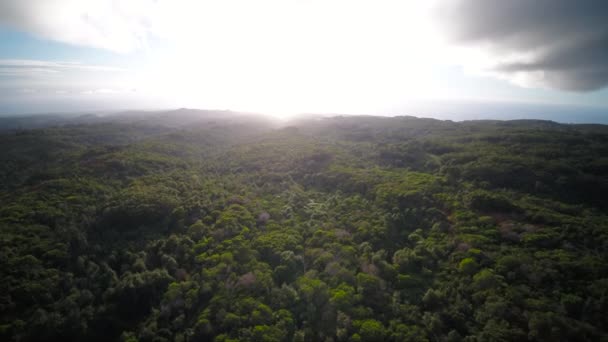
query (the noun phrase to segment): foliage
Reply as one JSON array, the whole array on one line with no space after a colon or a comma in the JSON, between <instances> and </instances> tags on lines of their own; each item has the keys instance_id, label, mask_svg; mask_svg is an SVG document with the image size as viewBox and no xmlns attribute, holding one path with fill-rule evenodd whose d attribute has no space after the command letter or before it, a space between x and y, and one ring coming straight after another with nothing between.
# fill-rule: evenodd
<instances>
[{"instance_id":1,"label":"foliage","mask_svg":"<svg viewBox=\"0 0 608 342\"><path fill-rule=\"evenodd\" d=\"M28 341L82 340L95 341L511 341L608 340L608 221L607 126L565 125L539 121L475 121L458 123L408 117L336 117L293 122L293 126L278 129L248 122L216 121L183 129L170 125L146 125L129 122L97 123L0 133L0 318L0 335L3 340Z\"/></svg>"}]
</instances>

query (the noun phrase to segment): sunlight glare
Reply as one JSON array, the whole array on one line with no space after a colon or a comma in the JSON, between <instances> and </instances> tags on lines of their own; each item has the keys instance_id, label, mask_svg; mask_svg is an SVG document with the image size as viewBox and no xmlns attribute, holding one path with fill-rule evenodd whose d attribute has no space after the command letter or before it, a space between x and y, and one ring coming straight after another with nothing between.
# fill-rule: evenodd
<instances>
[{"instance_id":1,"label":"sunlight glare","mask_svg":"<svg viewBox=\"0 0 608 342\"><path fill-rule=\"evenodd\" d=\"M432 32L425 23L426 6L411 2L386 1L379 4L360 1L349 1L328 3L320 1L269 1L252 3L248 1L227 1L223 2L194 2L182 7L188 12L177 11L172 7L164 11L158 28L170 43L142 70L139 87L191 106L257 111L281 115L300 112L339 111L372 112L380 110L379 104L394 103L425 97L433 91L433 82L427 75L439 52Z\"/></svg>"}]
</instances>

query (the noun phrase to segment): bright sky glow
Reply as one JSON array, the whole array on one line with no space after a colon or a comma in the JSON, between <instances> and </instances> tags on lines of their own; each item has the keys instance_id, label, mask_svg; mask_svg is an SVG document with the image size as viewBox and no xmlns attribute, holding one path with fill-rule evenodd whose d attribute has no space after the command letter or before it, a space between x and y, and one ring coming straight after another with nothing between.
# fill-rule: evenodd
<instances>
[{"instance_id":1,"label":"bright sky glow","mask_svg":"<svg viewBox=\"0 0 608 342\"><path fill-rule=\"evenodd\" d=\"M208 106L276 112L309 111L375 111L378 104L392 103L436 95L433 82L428 76L440 52L440 48L425 20L427 9L413 2L389 2L372 5L368 2L348 1L329 2L323 1L268 1L264 2L238 1L224 1L216 3L194 2L191 6L175 7L160 10L164 14L159 22L158 35L170 41L170 46L151 53L148 65L140 71L136 88L189 103L201 102Z\"/></svg>"}]
</instances>

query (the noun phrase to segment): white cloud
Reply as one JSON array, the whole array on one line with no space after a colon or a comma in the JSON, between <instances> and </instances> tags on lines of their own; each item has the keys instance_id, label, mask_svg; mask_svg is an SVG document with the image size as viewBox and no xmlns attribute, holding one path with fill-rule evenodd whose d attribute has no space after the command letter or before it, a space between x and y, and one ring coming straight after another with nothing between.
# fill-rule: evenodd
<instances>
[{"instance_id":1,"label":"white cloud","mask_svg":"<svg viewBox=\"0 0 608 342\"><path fill-rule=\"evenodd\" d=\"M83 64L79 62L53 61L34 60L22 59L0 59L0 68L10 69L13 70L32 69L50 72L59 72L62 70L74 70L97 71L106 71L117 72L128 71L125 69L111 66Z\"/></svg>"},{"instance_id":2,"label":"white cloud","mask_svg":"<svg viewBox=\"0 0 608 342\"><path fill-rule=\"evenodd\" d=\"M80 94L84 91L92 89L92 93L101 93L110 94L118 93L117 89L129 88L133 72L127 69L111 66L87 64L74 62L15 59L0 59L0 87L5 92L15 92L20 94L53 95L69 95Z\"/></svg>"},{"instance_id":3,"label":"white cloud","mask_svg":"<svg viewBox=\"0 0 608 342\"><path fill-rule=\"evenodd\" d=\"M0 0L0 23L48 39L118 52L137 59L127 68L62 61L0 60L0 76L28 78L34 83L19 86L65 89L69 94L96 93L100 89L137 89L138 93L171 99L179 105L271 111L377 111L412 100L447 97L458 92L458 85L452 86L449 77L438 73L447 65L463 65L474 73L505 79L527 87L546 86L546 75L541 72L504 72L496 69L497 65L529 59L524 50L498 54L485 51L477 46L473 49L448 49L441 40L440 25L431 19L431 8L442 1L362 0L217 0Z\"/></svg>"},{"instance_id":4,"label":"white cloud","mask_svg":"<svg viewBox=\"0 0 608 342\"><path fill-rule=\"evenodd\" d=\"M90 89L79 92L82 94L88 95L99 94L119 94L125 92L118 89L100 88L98 89Z\"/></svg>"},{"instance_id":5,"label":"white cloud","mask_svg":"<svg viewBox=\"0 0 608 342\"><path fill-rule=\"evenodd\" d=\"M0 66L0 76L25 77L32 77L37 75L46 74L58 73L59 71L45 68L25 67L4 67Z\"/></svg>"},{"instance_id":6,"label":"white cloud","mask_svg":"<svg viewBox=\"0 0 608 342\"><path fill-rule=\"evenodd\" d=\"M239 0L206 1L198 0L5 0L0 3L0 23L49 39L67 43L105 49L121 53L142 52L144 56L129 70L130 76L119 79L144 92L174 98L193 106L211 106L265 110L346 110L344 104L363 110L372 110L379 104L433 93L433 81L425 75L439 57L431 32L424 19L428 4L395 0L375 1L343 0L333 1L263 0L259 1ZM43 70L61 70L62 76L69 69L103 70L99 67L65 63L56 65L30 62L26 63L39 77ZM88 85L78 90L109 88L115 85L97 77L102 84Z\"/></svg>"},{"instance_id":7,"label":"white cloud","mask_svg":"<svg viewBox=\"0 0 608 342\"><path fill-rule=\"evenodd\" d=\"M41 37L68 43L106 49L118 52L129 52L145 46L149 32L149 14L147 10L152 8L155 1L151 0L132 0L126 1L104 0L3 0L0 4L0 23L7 25L16 29L32 33Z\"/></svg>"}]
</instances>

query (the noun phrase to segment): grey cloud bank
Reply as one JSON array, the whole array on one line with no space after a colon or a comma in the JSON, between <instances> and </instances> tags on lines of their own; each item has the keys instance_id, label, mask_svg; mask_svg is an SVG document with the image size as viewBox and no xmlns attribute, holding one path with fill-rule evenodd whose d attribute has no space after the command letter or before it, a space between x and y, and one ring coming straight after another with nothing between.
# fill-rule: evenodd
<instances>
[{"instance_id":1,"label":"grey cloud bank","mask_svg":"<svg viewBox=\"0 0 608 342\"><path fill-rule=\"evenodd\" d=\"M493 71L508 77L519 76L552 88L573 91L592 91L608 86L608 1L594 0L573 1L569 0L461 0L442 3L438 10L439 18L445 32L455 44L488 48L498 60L507 55L516 57L504 60L491 67Z\"/></svg>"}]
</instances>

